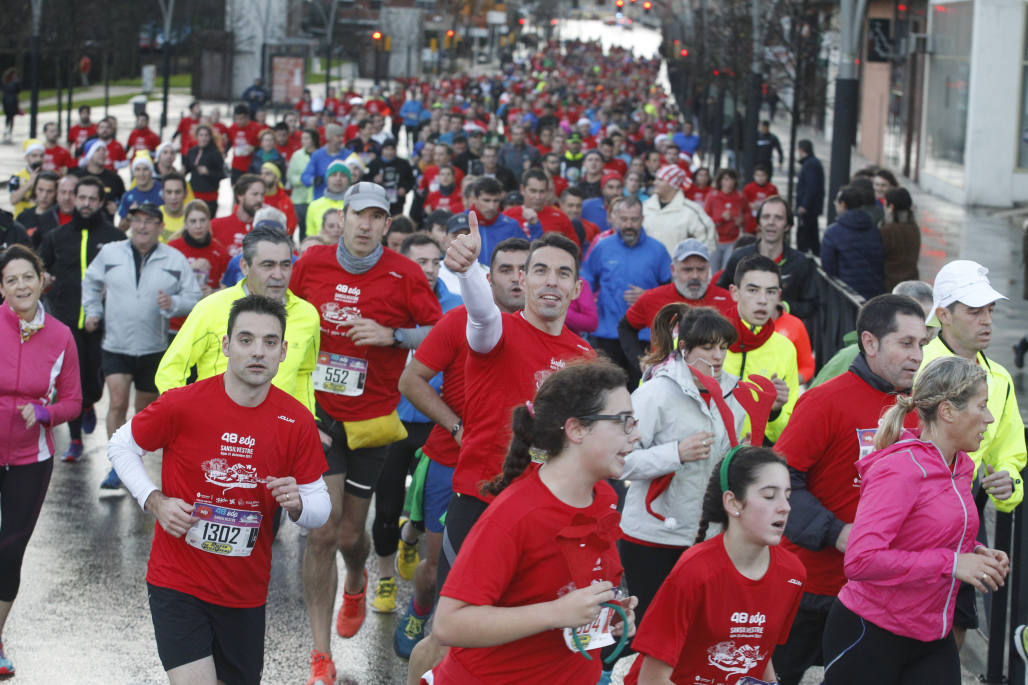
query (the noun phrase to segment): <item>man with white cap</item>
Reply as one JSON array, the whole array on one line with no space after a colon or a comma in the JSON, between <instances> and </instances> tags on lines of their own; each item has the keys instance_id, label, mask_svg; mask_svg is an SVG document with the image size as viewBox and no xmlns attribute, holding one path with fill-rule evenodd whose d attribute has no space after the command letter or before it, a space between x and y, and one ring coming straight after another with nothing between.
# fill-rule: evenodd
<instances>
[{"instance_id":1,"label":"man with white cap","mask_svg":"<svg viewBox=\"0 0 1028 685\"><path fill-rule=\"evenodd\" d=\"M960 356L977 363L987 372L988 386L987 406L995 421L988 426L978 450L969 454L976 466L975 493L978 499L983 491L990 496L998 512L1010 512L1023 501L1023 486L1020 474L1026 463L1026 448L1024 429L1011 377L1008 371L995 361L986 357L985 352L991 342L993 317L996 301L1009 299L992 288L984 266L970 260L955 260L942 267L936 277L933 288L934 296L933 308L926 325L942 328L939 335L924 347L922 368L934 359L947 355ZM965 584L957 598L954 631L959 646L967 629L977 627L978 622L974 607L973 587ZM979 509L985 502L980 499Z\"/></svg>"},{"instance_id":2,"label":"man with white cap","mask_svg":"<svg viewBox=\"0 0 1028 685\"><path fill-rule=\"evenodd\" d=\"M11 176L8 182L8 188L10 195L10 202L14 208L14 215L17 215L34 204L34 199L32 193L35 181L43 166L45 147L42 141L35 139L27 139L23 145L23 153L25 160L25 168L18 171Z\"/></svg>"},{"instance_id":3,"label":"man with white cap","mask_svg":"<svg viewBox=\"0 0 1028 685\"><path fill-rule=\"evenodd\" d=\"M336 554L341 551L346 566L343 585L343 602L335 623L340 637L354 637L365 619L367 579L365 566L371 545L365 524L374 490L390 444L407 436L396 410L400 397L397 385L410 349L415 349L441 315L440 305L420 267L410 259L382 247L382 239L390 224L389 201L382 185L359 181L346 192L343 234L336 245L311 246L294 265L289 289L312 304L321 314L321 346L313 377L317 418L328 465L325 477L333 506L329 522L308 534L303 564L304 593L313 637L311 682L335 683L335 671L330 652L332 615L338 580Z\"/></svg>"},{"instance_id":4,"label":"man with white cap","mask_svg":"<svg viewBox=\"0 0 1028 685\"><path fill-rule=\"evenodd\" d=\"M143 150L137 152L131 166L132 175L135 185L122 196L118 211L119 216L124 219L130 210L145 203L150 203L159 206L163 204L161 183L155 179L155 168L148 152Z\"/></svg>"},{"instance_id":5,"label":"man with white cap","mask_svg":"<svg viewBox=\"0 0 1028 685\"><path fill-rule=\"evenodd\" d=\"M704 243L711 252L716 248L717 234L713 220L707 215L702 206L685 198L681 189L686 180L686 172L678 166L664 165L658 170L654 186L654 193L643 204L644 224L649 235L664 244L669 253L674 253L677 245L688 238L694 238Z\"/></svg>"}]
</instances>

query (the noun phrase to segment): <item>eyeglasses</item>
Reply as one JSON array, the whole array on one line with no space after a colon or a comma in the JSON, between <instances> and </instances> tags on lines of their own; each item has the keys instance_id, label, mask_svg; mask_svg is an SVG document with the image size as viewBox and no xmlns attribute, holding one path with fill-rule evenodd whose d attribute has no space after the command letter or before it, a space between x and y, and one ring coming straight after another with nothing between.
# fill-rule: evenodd
<instances>
[{"instance_id":1,"label":"eyeglasses","mask_svg":"<svg viewBox=\"0 0 1028 685\"><path fill-rule=\"evenodd\" d=\"M614 421L621 422L625 435L631 434L638 424L638 420L632 414L617 414L613 415L605 414L595 414L576 417L580 420L590 420L594 421L599 420Z\"/></svg>"}]
</instances>

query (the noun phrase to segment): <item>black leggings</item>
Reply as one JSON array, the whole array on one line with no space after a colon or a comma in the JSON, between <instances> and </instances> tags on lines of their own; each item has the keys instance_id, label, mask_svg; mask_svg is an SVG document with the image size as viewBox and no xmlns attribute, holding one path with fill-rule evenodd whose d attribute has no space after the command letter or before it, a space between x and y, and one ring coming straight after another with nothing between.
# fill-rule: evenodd
<instances>
[{"instance_id":1,"label":"black leggings","mask_svg":"<svg viewBox=\"0 0 1028 685\"><path fill-rule=\"evenodd\" d=\"M396 552L400 535L398 524L399 518L403 510L406 488L406 478L413 466L416 451L423 446L434 424L430 423L403 422L409 434L407 438L390 445L375 488L375 515L372 527L372 535L376 554L381 557L388 557Z\"/></svg>"},{"instance_id":2,"label":"black leggings","mask_svg":"<svg viewBox=\"0 0 1028 685\"><path fill-rule=\"evenodd\" d=\"M961 673L957 647L951 631L945 638L928 642L897 635L878 626L854 613L836 599L829 612L823 640L823 648L825 663L824 685L865 685L870 682L879 685L961 685Z\"/></svg>"},{"instance_id":3,"label":"black leggings","mask_svg":"<svg viewBox=\"0 0 1028 685\"><path fill-rule=\"evenodd\" d=\"M79 367L82 396L82 406L83 412L101 399L104 388L104 382L101 370L102 356L102 329L92 332L70 327L75 341L79 358ZM68 421L69 430L72 439L82 441L81 414Z\"/></svg>"},{"instance_id":4,"label":"black leggings","mask_svg":"<svg viewBox=\"0 0 1028 685\"><path fill-rule=\"evenodd\" d=\"M43 461L25 465L0 468L0 601L13 602L17 595L20 584L22 563L26 548L35 528L49 486L53 465L53 458Z\"/></svg>"}]
</instances>

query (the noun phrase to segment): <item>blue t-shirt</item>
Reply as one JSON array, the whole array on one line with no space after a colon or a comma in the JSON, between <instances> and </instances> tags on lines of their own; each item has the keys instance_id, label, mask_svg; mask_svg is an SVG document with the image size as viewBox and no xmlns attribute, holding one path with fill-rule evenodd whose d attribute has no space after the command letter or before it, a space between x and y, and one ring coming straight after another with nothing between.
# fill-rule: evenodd
<instances>
[{"instance_id":1,"label":"blue t-shirt","mask_svg":"<svg viewBox=\"0 0 1028 685\"><path fill-rule=\"evenodd\" d=\"M162 190L161 182L155 180L153 185L149 191L142 191L138 187L134 187L129 190L123 195L119 205L118 212L119 216L124 218L133 205L138 206L148 202L159 206L163 205Z\"/></svg>"}]
</instances>

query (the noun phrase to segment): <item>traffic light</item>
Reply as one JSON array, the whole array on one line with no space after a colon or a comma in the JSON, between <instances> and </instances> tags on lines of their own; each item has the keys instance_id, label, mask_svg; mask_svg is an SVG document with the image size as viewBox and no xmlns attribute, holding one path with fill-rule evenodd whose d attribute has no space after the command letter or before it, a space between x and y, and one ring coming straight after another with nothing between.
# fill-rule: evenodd
<instances>
[{"instance_id":1,"label":"traffic light","mask_svg":"<svg viewBox=\"0 0 1028 685\"><path fill-rule=\"evenodd\" d=\"M652 8L652 2L649 0L645 0L643 3L643 9L646 14L648 15Z\"/></svg>"},{"instance_id":2,"label":"traffic light","mask_svg":"<svg viewBox=\"0 0 1028 685\"><path fill-rule=\"evenodd\" d=\"M374 31L372 34L372 39L375 41L380 41L382 37L382 33L379 31Z\"/></svg>"},{"instance_id":3,"label":"traffic light","mask_svg":"<svg viewBox=\"0 0 1028 685\"><path fill-rule=\"evenodd\" d=\"M679 52L680 58L684 58L688 57L689 52L687 48L682 48Z\"/></svg>"},{"instance_id":4,"label":"traffic light","mask_svg":"<svg viewBox=\"0 0 1028 685\"><path fill-rule=\"evenodd\" d=\"M624 0L616 0L615 5L616 3L616 7L620 10L623 9L625 3Z\"/></svg>"}]
</instances>

